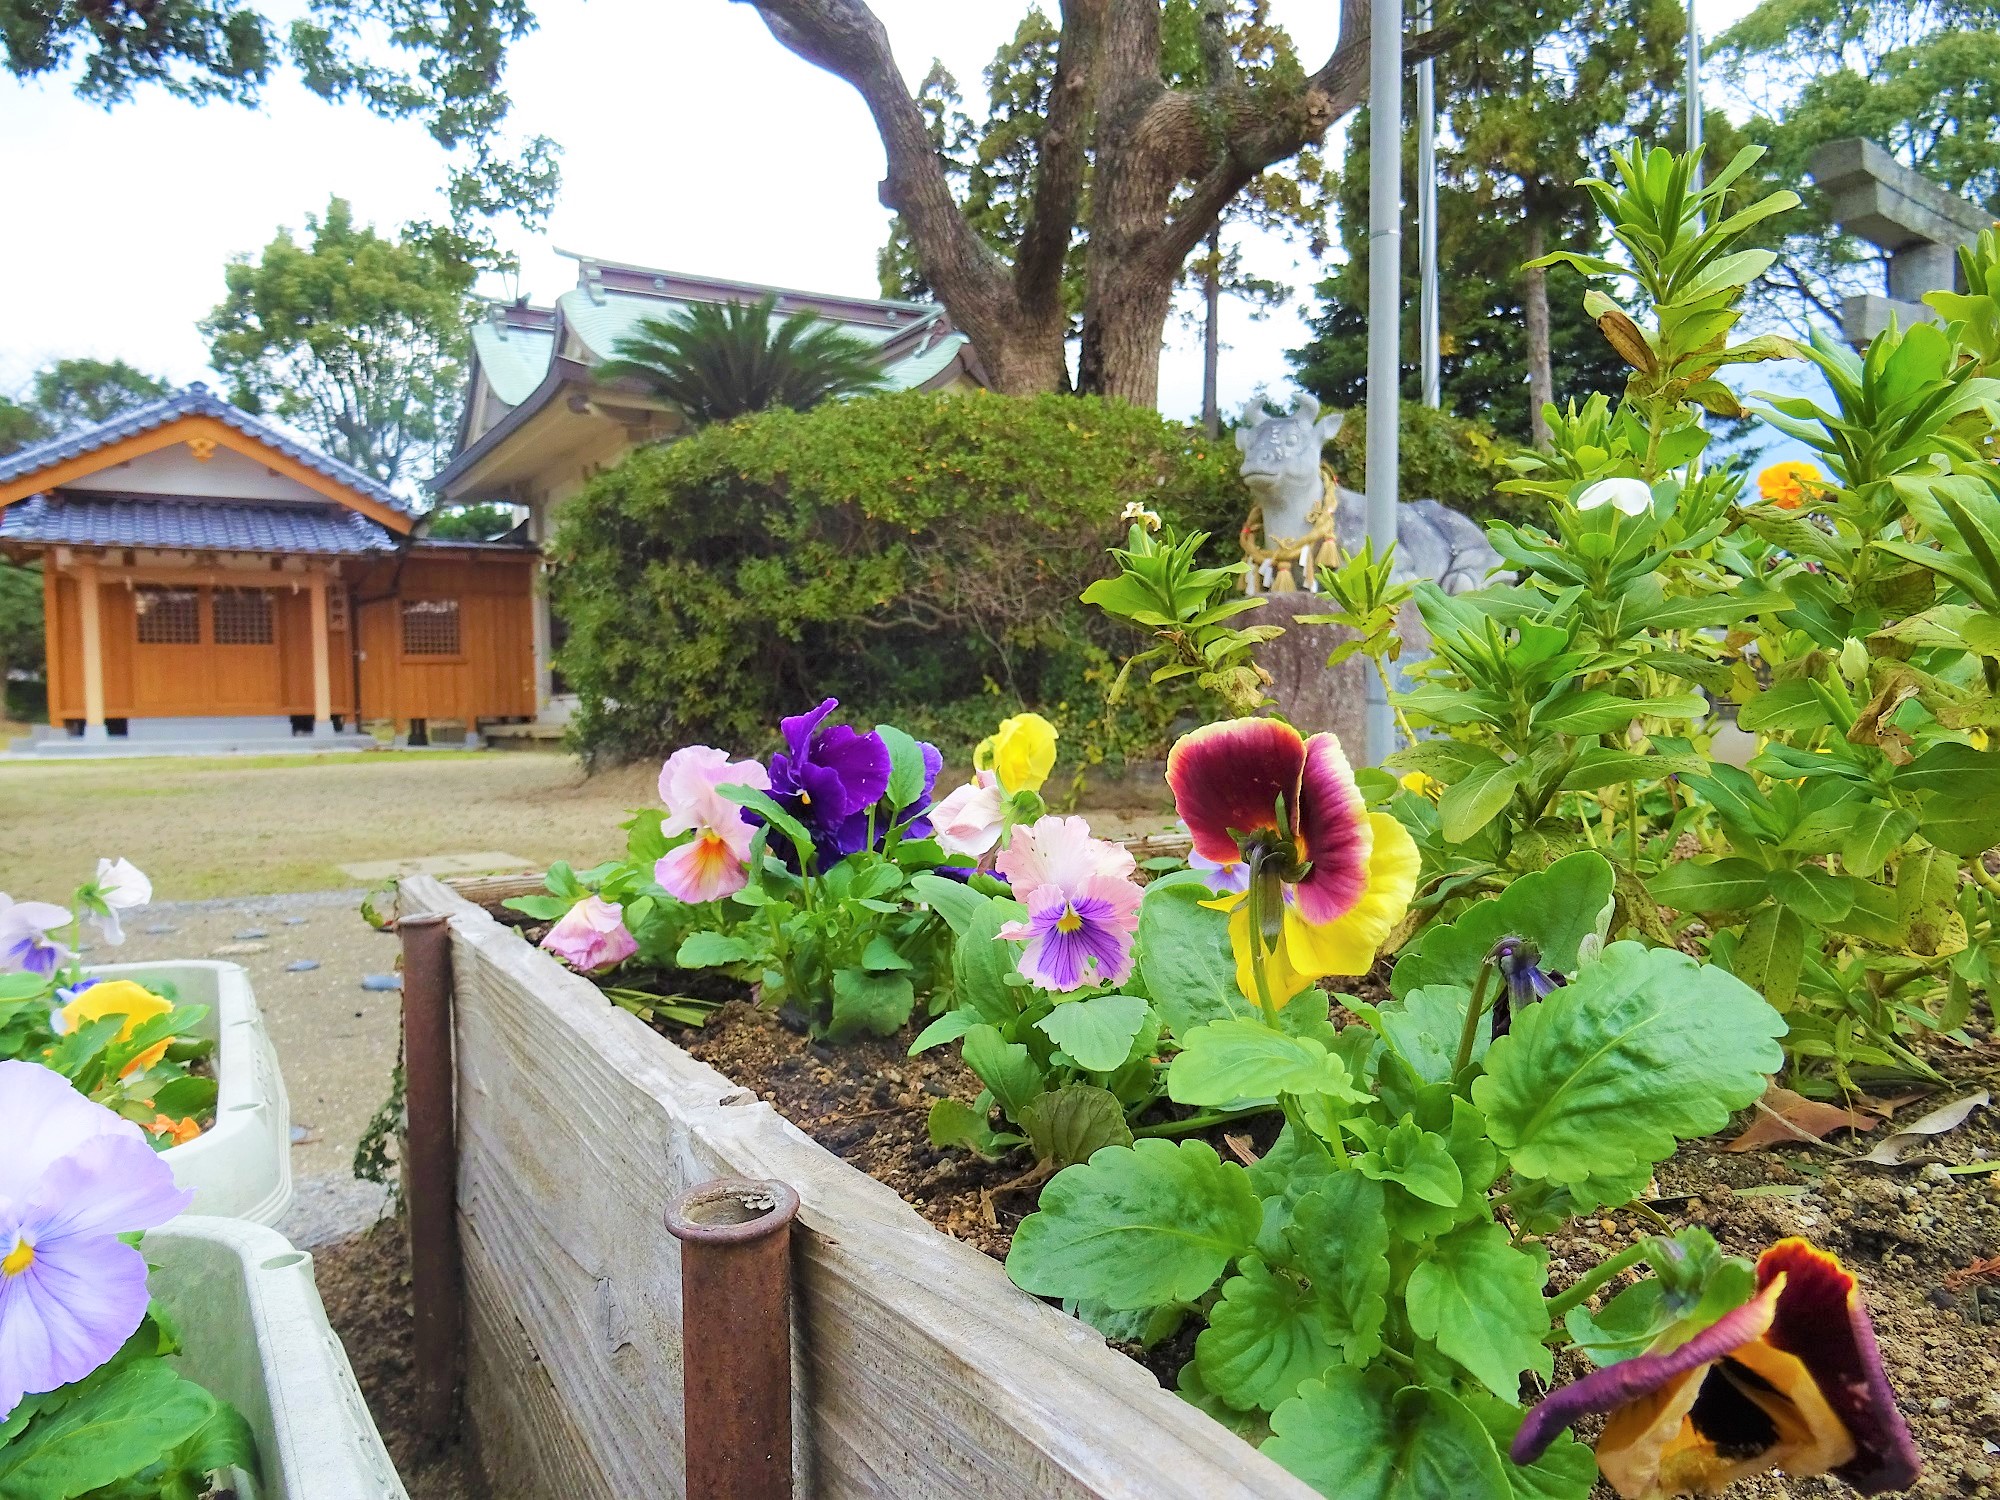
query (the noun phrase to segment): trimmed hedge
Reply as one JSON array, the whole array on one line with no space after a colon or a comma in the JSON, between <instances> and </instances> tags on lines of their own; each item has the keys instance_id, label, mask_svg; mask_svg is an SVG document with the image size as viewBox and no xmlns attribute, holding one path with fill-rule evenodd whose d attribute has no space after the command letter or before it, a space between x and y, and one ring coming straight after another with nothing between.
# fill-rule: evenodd
<instances>
[{"instance_id":1,"label":"trimmed hedge","mask_svg":"<svg viewBox=\"0 0 2000 1500\"><path fill-rule=\"evenodd\" d=\"M1076 598L1109 568L1104 549L1123 538L1122 508L1136 499L1179 526L1212 531L1217 560L1236 555L1235 534L1248 505L1233 447L1139 409L1093 398L897 393L759 414L632 454L562 509L554 547L553 605L569 629L556 664L581 698L574 736L589 756L634 759L699 739L741 751L764 748L779 718L835 694L857 722L888 718L961 751L1020 705L1037 708L1113 753L1162 746L1173 703L1147 702L1148 723L1105 721L1102 684L1137 641Z\"/></svg>"}]
</instances>

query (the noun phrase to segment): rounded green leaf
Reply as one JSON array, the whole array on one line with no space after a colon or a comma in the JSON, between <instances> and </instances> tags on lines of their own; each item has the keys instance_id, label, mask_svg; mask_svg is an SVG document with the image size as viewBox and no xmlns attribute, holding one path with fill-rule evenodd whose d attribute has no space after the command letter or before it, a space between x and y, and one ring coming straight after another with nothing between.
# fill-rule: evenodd
<instances>
[{"instance_id":1,"label":"rounded green leaf","mask_svg":"<svg viewBox=\"0 0 2000 1500\"><path fill-rule=\"evenodd\" d=\"M1144 1139L1127 1148L1105 1148L1085 1164L1063 1169L1044 1189L1038 1210L1019 1225L1006 1262L1015 1284L1035 1294L1099 1301L1119 1311L1200 1298L1212 1287L1231 1261L1248 1252L1260 1229L1262 1210L1243 1167L1223 1162L1206 1142Z\"/></svg>"},{"instance_id":2,"label":"rounded green leaf","mask_svg":"<svg viewBox=\"0 0 2000 1500\"><path fill-rule=\"evenodd\" d=\"M1293 1396L1301 1386L1342 1361L1341 1351L1325 1337L1310 1291L1294 1277L1270 1270L1253 1256L1243 1261L1237 1274L1223 1284L1221 1300L1210 1310L1209 1324L1196 1341L1195 1359L1205 1387L1239 1410L1272 1410Z\"/></svg>"},{"instance_id":3,"label":"rounded green leaf","mask_svg":"<svg viewBox=\"0 0 2000 1500\"><path fill-rule=\"evenodd\" d=\"M1545 1274L1543 1259L1511 1244L1507 1229L1489 1220L1458 1227L1435 1242L1430 1256L1412 1271L1404 1294L1411 1328L1464 1368L1495 1394L1512 1401L1518 1393L1521 1373L1532 1370L1546 1379L1552 1373L1554 1357L1542 1341L1551 1328L1542 1291Z\"/></svg>"},{"instance_id":4,"label":"rounded green leaf","mask_svg":"<svg viewBox=\"0 0 2000 1500\"><path fill-rule=\"evenodd\" d=\"M1366 1177L1375 1181L1396 1183L1421 1200L1446 1208L1457 1207L1464 1195L1463 1177L1446 1141L1434 1133L1423 1131L1414 1121L1406 1118L1382 1137L1381 1145L1358 1158L1357 1169Z\"/></svg>"},{"instance_id":5,"label":"rounded green leaf","mask_svg":"<svg viewBox=\"0 0 2000 1500\"><path fill-rule=\"evenodd\" d=\"M1513 1500L1505 1464L1483 1424L1464 1404L1443 1391L1416 1386L1401 1387L1387 1371L1342 1367L1309 1384L1272 1414L1273 1436L1261 1451L1304 1481L1334 1500Z\"/></svg>"},{"instance_id":6,"label":"rounded green leaf","mask_svg":"<svg viewBox=\"0 0 2000 1500\"><path fill-rule=\"evenodd\" d=\"M1237 989L1235 963L1226 914L1199 904L1215 895L1196 872L1186 872L1165 877L1149 885L1141 906L1137 940L1138 962L1144 985L1170 1030L1178 1037L1208 1021L1243 1015L1252 1007Z\"/></svg>"},{"instance_id":7,"label":"rounded green leaf","mask_svg":"<svg viewBox=\"0 0 2000 1500\"><path fill-rule=\"evenodd\" d=\"M1018 1121L1038 1159L1064 1166L1084 1162L1105 1146L1129 1146L1133 1139L1121 1102L1107 1090L1086 1084L1075 1084L1036 1096L1023 1107Z\"/></svg>"},{"instance_id":8,"label":"rounded green leaf","mask_svg":"<svg viewBox=\"0 0 2000 1500\"><path fill-rule=\"evenodd\" d=\"M1169 1096L1178 1103L1219 1107L1243 1100L1270 1099L1282 1094L1324 1094L1356 1103L1368 1097L1355 1091L1344 1064L1316 1039L1276 1032L1259 1020L1238 1019L1211 1022L1181 1036L1183 1051L1176 1056L1168 1074Z\"/></svg>"},{"instance_id":9,"label":"rounded green leaf","mask_svg":"<svg viewBox=\"0 0 2000 1500\"><path fill-rule=\"evenodd\" d=\"M1715 1132L1762 1093L1767 1077L1782 1068L1785 1022L1764 1000L1736 977L1672 950L1619 941L1548 998L1515 1012L1511 1033L1494 1043L1472 1092L1494 1139L1519 1177L1579 1183L1593 1175L1626 1174L1671 1155L1676 1141Z\"/></svg>"},{"instance_id":10,"label":"rounded green leaf","mask_svg":"<svg viewBox=\"0 0 2000 1500\"><path fill-rule=\"evenodd\" d=\"M1610 864L1595 852L1586 850L1564 857L1543 870L1514 880L1499 896L1476 903L1450 925L1429 930L1397 963L1391 977L1392 993L1400 999L1417 987L1439 984L1458 985L1470 990L1492 946L1503 936L1514 935L1532 940L1539 948L1544 968L1567 974L1575 968L1584 937L1603 933L1611 915L1614 877Z\"/></svg>"},{"instance_id":11,"label":"rounded green leaf","mask_svg":"<svg viewBox=\"0 0 2000 1500\"><path fill-rule=\"evenodd\" d=\"M1094 1072L1111 1072L1124 1064L1150 1010L1147 1000L1133 995L1111 994L1059 1003L1035 1025L1080 1066Z\"/></svg>"},{"instance_id":12,"label":"rounded green leaf","mask_svg":"<svg viewBox=\"0 0 2000 1500\"><path fill-rule=\"evenodd\" d=\"M1389 1240L1382 1186L1354 1171L1341 1171L1324 1178L1318 1190L1299 1197L1284 1235L1300 1270L1309 1278L1324 1333L1342 1348L1347 1363L1361 1365L1374 1358L1381 1348L1380 1330L1386 1314L1385 1294L1392 1274L1387 1255Z\"/></svg>"}]
</instances>

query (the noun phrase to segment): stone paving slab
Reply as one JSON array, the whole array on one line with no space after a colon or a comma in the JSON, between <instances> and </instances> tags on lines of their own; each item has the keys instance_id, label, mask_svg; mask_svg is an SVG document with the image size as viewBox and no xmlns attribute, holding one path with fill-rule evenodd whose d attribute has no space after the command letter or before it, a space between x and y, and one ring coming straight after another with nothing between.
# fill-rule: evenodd
<instances>
[{"instance_id":1,"label":"stone paving slab","mask_svg":"<svg viewBox=\"0 0 2000 1500\"><path fill-rule=\"evenodd\" d=\"M392 860L370 861L342 864L337 867L349 878L371 884L417 875L441 878L464 875L484 875L530 871L537 867L533 861L501 851L480 851Z\"/></svg>"}]
</instances>

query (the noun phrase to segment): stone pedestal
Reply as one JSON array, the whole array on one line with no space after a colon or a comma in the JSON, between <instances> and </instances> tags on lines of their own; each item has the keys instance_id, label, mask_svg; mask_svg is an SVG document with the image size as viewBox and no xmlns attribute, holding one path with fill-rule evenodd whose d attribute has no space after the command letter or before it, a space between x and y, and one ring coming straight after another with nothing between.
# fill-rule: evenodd
<instances>
[{"instance_id":1,"label":"stone pedestal","mask_svg":"<svg viewBox=\"0 0 2000 1500\"><path fill-rule=\"evenodd\" d=\"M1372 668L1357 654L1329 670L1325 661L1340 643L1354 636L1342 627L1295 624L1295 616L1327 613L1332 606L1325 595L1297 591L1267 595L1266 607L1238 618L1235 624L1280 626L1287 633L1256 648L1256 660L1274 679L1269 690L1281 715L1303 734L1331 732L1338 736L1352 764L1358 766L1368 763L1366 740L1366 683Z\"/></svg>"}]
</instances>

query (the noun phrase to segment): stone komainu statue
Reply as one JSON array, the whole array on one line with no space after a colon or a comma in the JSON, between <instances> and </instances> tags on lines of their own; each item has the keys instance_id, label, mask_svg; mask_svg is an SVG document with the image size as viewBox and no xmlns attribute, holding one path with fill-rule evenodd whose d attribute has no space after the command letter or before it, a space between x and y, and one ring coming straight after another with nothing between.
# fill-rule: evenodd
<instances>
[{"instance_id":1,"label":"stone komainu statue","mask_svg":"<svg viewBox=\"0 0 2000 1500\"><path fill-rule=\"evenodd\" d=\"M1278 593L1311 586L1317 569L1362 548L1366 533L1365 497L1339 486L1334 472L1320 461L1323 445L1339 432L1344 417L1338 412L1322 416L1316 398L1302 394L1290 416L1256 419L1257 403L1252 404L1234 435L1243 457L1240 473L1255 499L1241 536L1245 553L1254 564L1247 583L1253 593L1262 585ZM1478 587L1503 563L1476 522L1432 499L1399 503L1394 578L1401 582L1427 578L1453 594Z\"/></svg>"}]
</instances>

